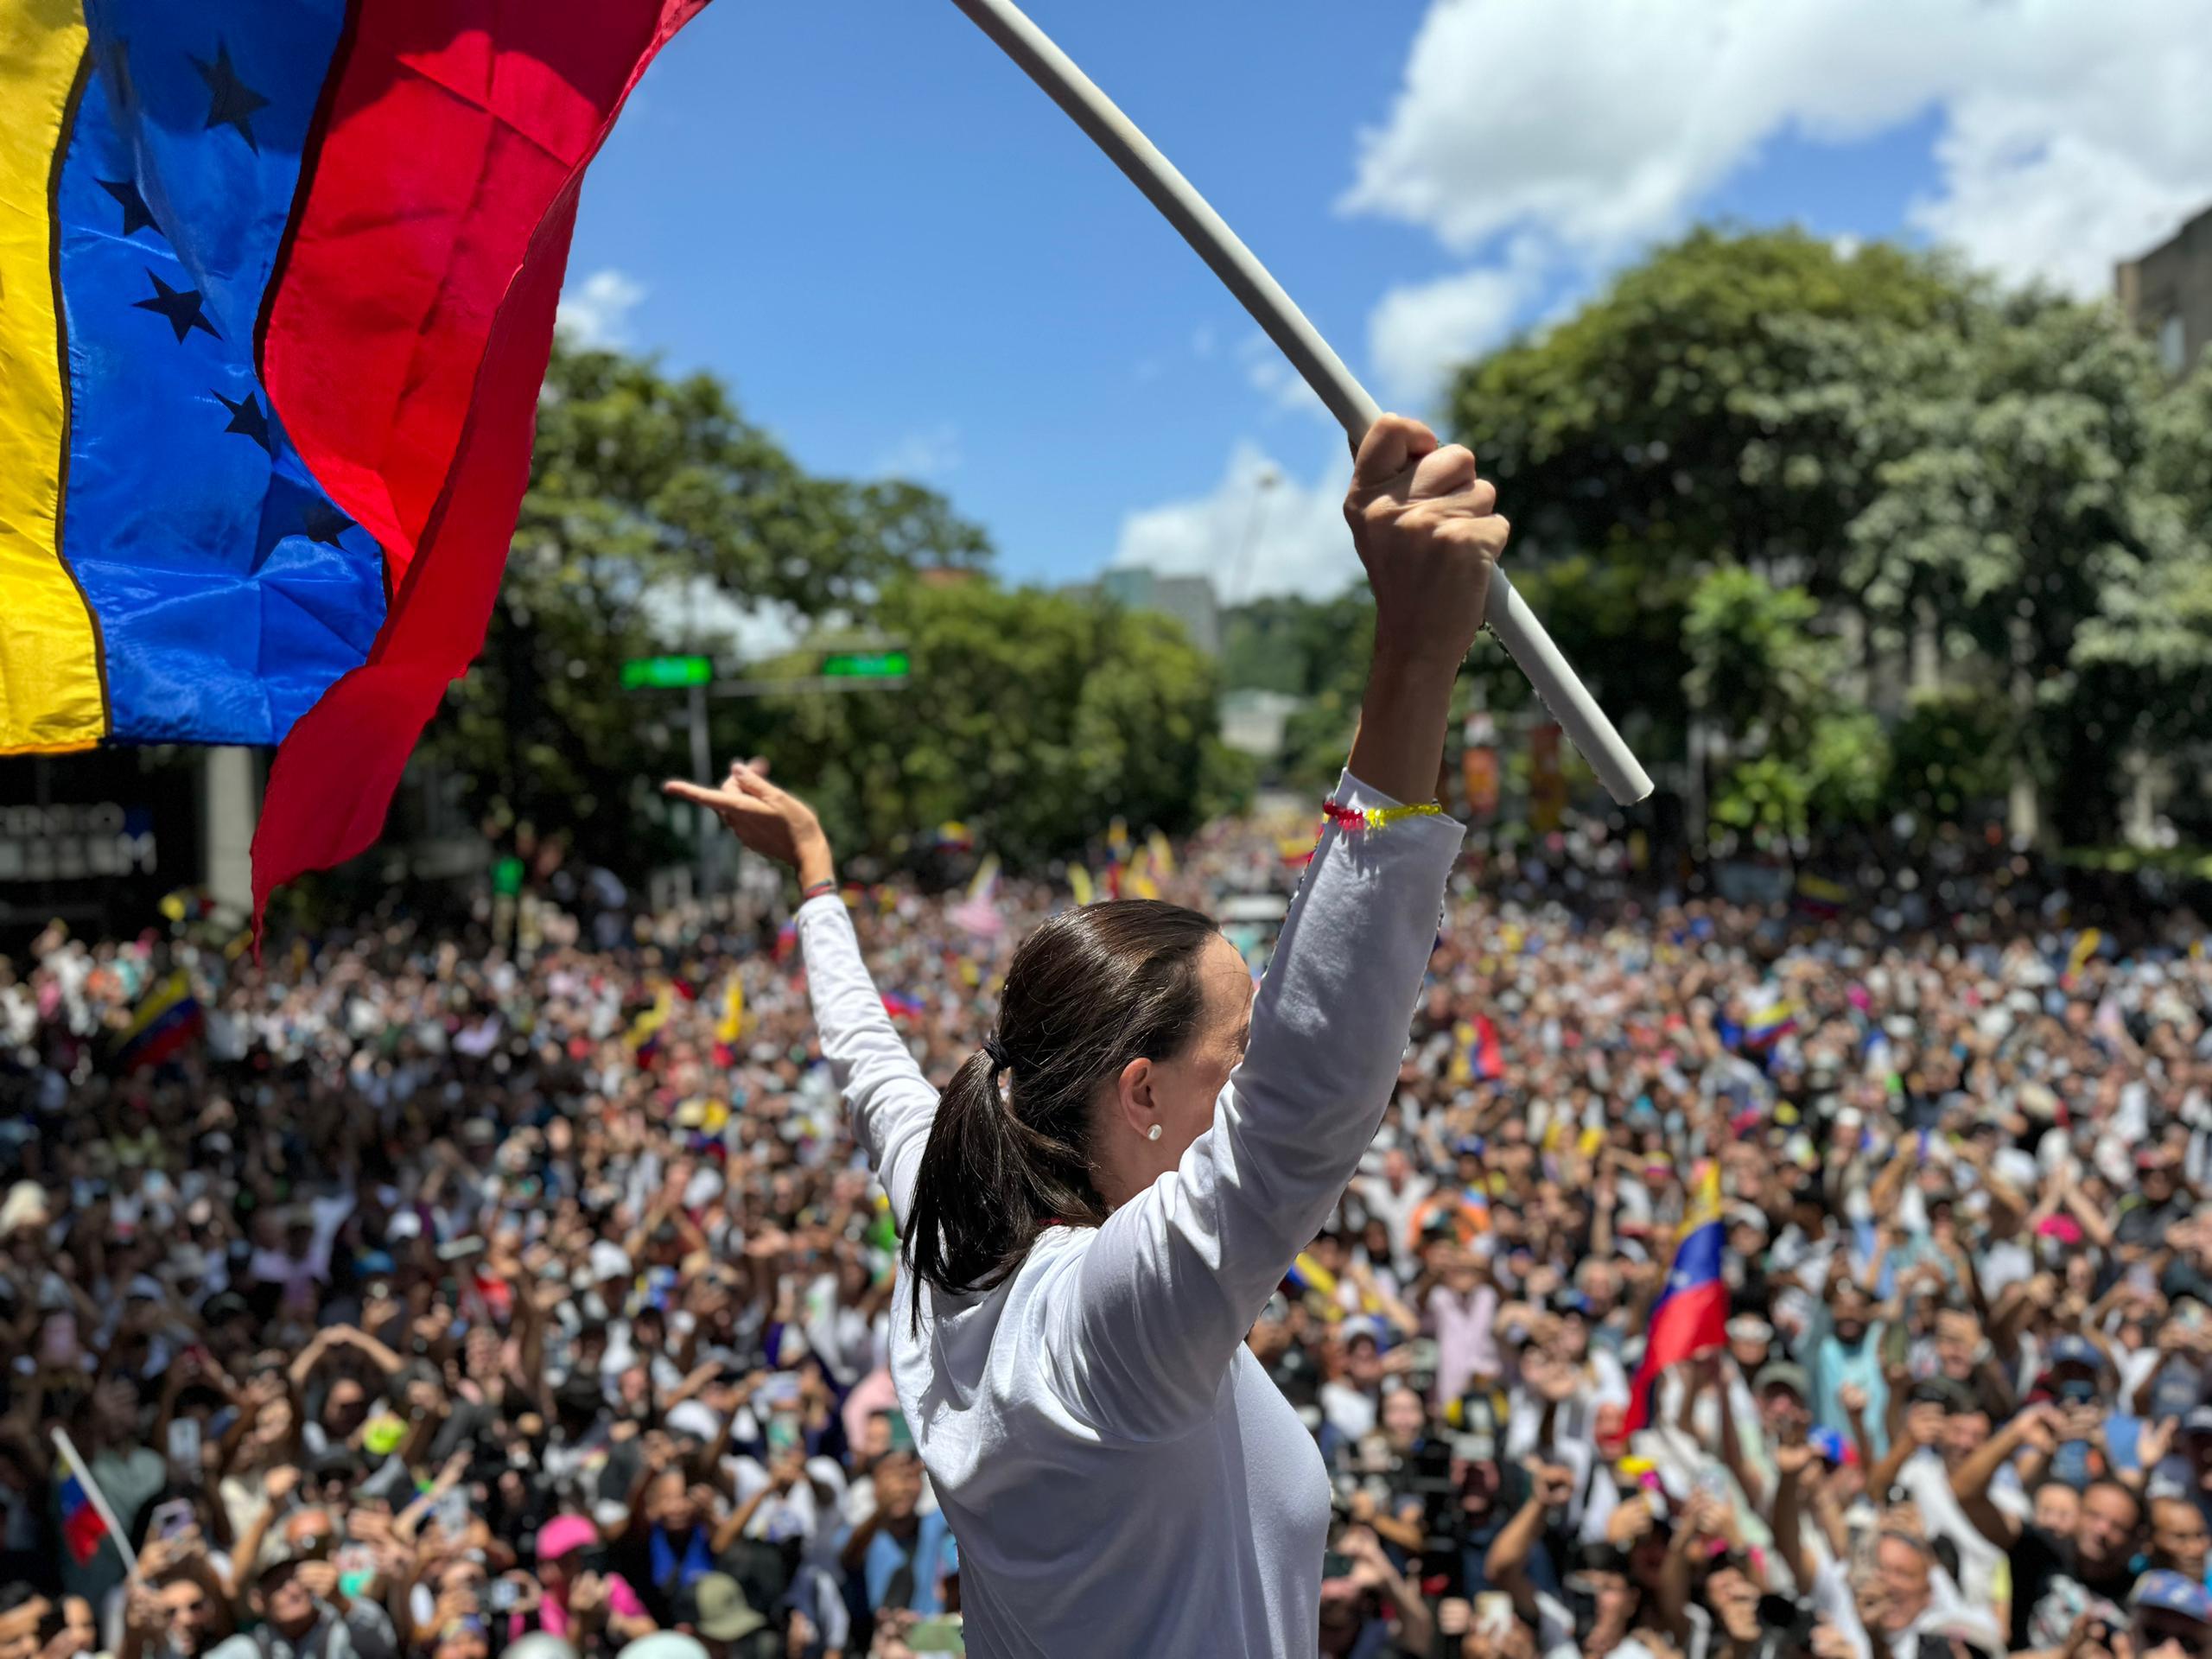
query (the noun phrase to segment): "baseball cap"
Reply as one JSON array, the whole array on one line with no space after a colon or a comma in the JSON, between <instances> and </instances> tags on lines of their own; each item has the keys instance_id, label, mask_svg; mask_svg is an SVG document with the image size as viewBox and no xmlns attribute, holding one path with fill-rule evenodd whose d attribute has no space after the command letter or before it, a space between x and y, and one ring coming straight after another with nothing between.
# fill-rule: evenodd
<instances>
[{"instance_id":1,"label":"baseball cap","mask_svg":"<svg viewBox=\"0 0 2212 1659\"><path fill-rule=\"evenodd\" d=\"M1746 1343L1771 1341L1774 1334L1771 1324L1755 1314L1740 1314L1728 1320L1725 1332L1730 1340Z\"/></svg>"},{"instance_id":2,"label":"baseball cap","mask_svg":"<svg viewBox=\"0 0 2212 1659\"><path fill-rule=\"evenodd\" d=\"M661 1630L635 1639L620 1649L616 1659L709 1659L703 1645L694 1637L677 1632Z\"/></svg>"},{"instance_id":3,"label":"baseball cap","mask_svg":"<svg viewBox=\"0 0 2212 1659\"><path fill-rule=\"evenodd\" d=\"M2212 1591L2176 1571L2159 1569L2145 1573L2137 1582L2132 1605L2138 1610L2154 1609L2180 1615L2202 1624L2212 1626Z\"/></svg>"},{"instance_id":4,"label":"baseball cap","mask_svg":"<svg viewBox=\"0 0 2212 1659\"><path fill-rule=\"evenodd\" d=\"M2067 1335L2056 1339L2051 1345L2049 1364L2050 1369L2069 1364L2083 1365L2094 1370L2102 1370L2105 1363L2103 1351L2086 1338L2077 1335Z\"/></svg>"},{"instance_id":5,"label":"baseball cap","mask_svg":"<svg viewBox=\"0 0 2212 1659\"><path fill-rule=\"evenodd\" d=\"M707 1573L696 1581L690 1592L696 1614L696 1630L710 1641L728 1642L740 1640L766 1627L766 1619L751 1606L737 1580L724 1573Z\"/></svg>"},{"instance_id":6,"label":"baseball cap","mask_svg":"<svg viewBox=\"0 0 2212 1659\"><path fill-rule=\"evenodd\" d=\"M1808 1374L1802 1366L1789 1362L1777 1361L1763 1367L1757 1375L1753 1386L1755 1394L1764 1394L1772 1388L1784 1388L1796 1395L1801 1401L1809 1399L1811 1393Z\"/></svg>"},{"instance_id":7,"label":"baseball cap","mask_svg":"<svg viewBox=\"0 0 2212 1659\"><path fill-rule=\"evenodd\" d=\"M670 1433L706 1441L717 1439L721 1430L721 1420L713 1409L698 1400L686 1400L670 1408L665 1414L664 1424Z\"/></svg>"},{"instance_id":8,"label":"baseball cap","mask_svg":"<svg viewBox=\"0 0 2212 1659\"><path fill-rule=\"evenodd\" d=\"M1908 1403L1935 1405L1949 1413L1956 1414L1972 1410L1974 1402L1969 1391L1962 1385L1950 1378L1938 1376L1922 1379L1914 1383L1908 1395Z\"/></svg>"},{"instance_id":9,"label":"baseball cap","mask_svg":"<svg viewBox=\"0 0 2212 1659\"><path fill-rule=\"evenodd\" d=\"M2212 1406L2200 1406L2189 1411L2182 1419L2182 1432L2185 1434L2212 1434Z\"/></svg>"},{"instance_id":10,"label":"baseball cap","mask_svg":"<svg viewBox=\"0 0 2212 1659\"><path fill-rule=\"evenodd\" d=\"M563 1514L550 1519L537 1532L536 1542L537 1557L541 1561L556 1560L575 1551L588 1548L597 1542L599 1533L592 1521L580 1515Z\"/></svg>"},{"instance_id":11,"label":"baseball cap","mask_svg":"<svg viewBox=\"0 0 2212 1659\"><path fill-rule=\"evenodd\" d=\"M244 1296L233 1291L224 1291L211 1298L201 1311L202 1319L210 1325L219 1325L238 1317L250 1313L250 1306Z\"/></svg>"},{"instance_id":12,"label":"baseball cap","mask_svg":"<svg viewBox=\"0 0 2212 1659\"><path fill-rule=\"evenodd\" d=\"M310 1553L301 1548L287 1537L283 1528L271 1530L258 1556L254 1567L256 1582L261 1583L288 1571L310 1558Z\"/></svg>"},{"instance_id":13,"label":"baseball cap","mask_svg":"<svg viewBox=\"0 0 2212 1659\"><path fill-rule=\"evenodd\" d=\"M1817 1427L1810 1431L1808 1439L1818 1455L1832 1467L1855 1465L1858 1459L1856 1446L1851 1437L1834 1428Z\"/></svg>"},{"instance_id":14,"label":"baseball cap","mask_svg":"<svg viewBox=\"0 0 2212 1659\"><path fill-rule=\"evenodd\" d=\"M620 1246L603 1239L592 1243L588 1254L589 1274L593 1281L631 1277L632 1269L629 1257Z\"/></svg>"},{"instance_id":15,"label":"baseball cap","mask_svg":"<svg viewBox=\"0 0 2212 1659\"><path fill-rule=\"evenodd\" d=\"M1339 1338L1346 1345L1363 1337L1374 1343L1378 1348L1382 1345L1380 1324L1376 1319L1363 1315L1355 1315L1344 1319L1337 1328Z\"/></svg>"}]
</instances>

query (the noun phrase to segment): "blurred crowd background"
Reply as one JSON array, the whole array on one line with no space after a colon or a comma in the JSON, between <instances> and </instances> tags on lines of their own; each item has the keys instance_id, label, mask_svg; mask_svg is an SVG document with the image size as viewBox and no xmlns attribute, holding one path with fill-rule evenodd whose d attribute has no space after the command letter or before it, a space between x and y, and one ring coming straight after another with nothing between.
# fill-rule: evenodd
<instances>
[{"instance_id":1,"label":"blurred crowd background","mask_svg":"<svg viewBox=\"0 0 2212 1659\"><path fill-rule=\"evenodd\" d=\"M1686 1659L1720 1653L1885 1659L2212 1648L2212 1209L2200 1207L2212 1115L2212 961L2188 912L2132 932L2078 925L2066 893L2002 864L1944 878L1960 904L1923 924L1639 893L1616 845L1579 831L1518 860L1469 854L1440 935L1392 1107L1362 1173L1255 1326L1249 1341L1314 1432L1338 1494L1319 1619L1325 1654ZM960 1565L882 1369L896 1243L819 1056L781 899L642 917L613 944L549 909L531 950L387 922L251 954L192 923L124 943L44 934L0 976L0 1657L480 1659L525 1643L524 1656L891 1656L957 1649ZM848 891L873 969L925 1069L943 1079L980 1040L1013 943L1066 891L989 879L942 897L894 884ZM1147 854L1130 879L1222 917L1258 971L1312 826L1238 818ZM1678 1239L1717 1182L1726 1336L1637 1381Z\"/></svg>"}]
</instances>

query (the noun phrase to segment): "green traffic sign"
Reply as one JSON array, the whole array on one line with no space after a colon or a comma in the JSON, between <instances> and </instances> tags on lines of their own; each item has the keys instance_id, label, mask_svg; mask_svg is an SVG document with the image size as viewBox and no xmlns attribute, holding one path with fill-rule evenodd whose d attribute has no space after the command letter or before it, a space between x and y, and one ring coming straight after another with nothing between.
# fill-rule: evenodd
<instances>
[{"instance_id":1,"label":"green traffic sign","mask_svg":"<svg viewBox=\"0 0 2212 1659\"><path fill-rule=\"evenodd\" d=\"M820 671L824 677L885 679L906 677L910 671L910 654L902 651L833 653L824 657Z\"/></svg>"},{"instance_id":2,"label":"green traffic sign","mask_svg":"<svg viewBox=\"0 0 2212 1659\"><path fill-rule=\"evenodd\" d=\"M623 664L620 681L625 690L681 688L710 683L714 677L713 663L708 657L686 655L632 659Z\"/></svg>"}]
</instances>

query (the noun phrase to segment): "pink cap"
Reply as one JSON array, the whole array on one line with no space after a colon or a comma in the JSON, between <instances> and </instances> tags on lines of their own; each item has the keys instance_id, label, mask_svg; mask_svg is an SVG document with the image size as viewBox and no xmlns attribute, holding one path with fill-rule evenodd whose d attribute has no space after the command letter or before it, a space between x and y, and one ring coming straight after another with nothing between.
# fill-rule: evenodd
<instances>
[{"instance_id":1,"label":"pink cap","mask_svg":"<svg viewBox=\"0 0 2212 1659\"><path fill-rule=\"evenodd\" d=\"M563 1514L550 1520L537 1532L537 1554L540 1561L554 1560L597 1542L599 1535L596 1528L589 1519L582 1516Z\"/></svg>"}]
</instances>

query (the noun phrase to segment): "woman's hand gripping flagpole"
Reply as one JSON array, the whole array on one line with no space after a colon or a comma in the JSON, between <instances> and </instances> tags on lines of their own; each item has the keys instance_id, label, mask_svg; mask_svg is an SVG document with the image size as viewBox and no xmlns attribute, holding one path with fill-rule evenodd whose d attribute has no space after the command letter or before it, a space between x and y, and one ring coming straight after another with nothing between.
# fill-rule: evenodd
<instances>
[{"instance_id":1,"label":"woman's hand gripping flagpole","mask_svg":"<svg viewBox=\"0 0 2212 1659\"><path fill-rule=\"evenodd\" d=\"M1122 112L1011 0L954 0L956 3L1055 100L1155 206L1230 289L1340 423L1356 449L1382 414L1378 406L1268 272L1198 192ZM1491 575L1486 621L1615 801L1625 806L1651 794L1652 782L1502 569Z\"/></svg>"}]
</instances>

